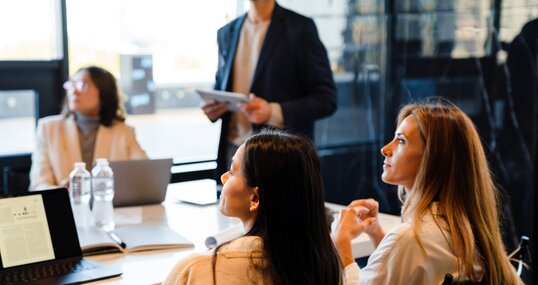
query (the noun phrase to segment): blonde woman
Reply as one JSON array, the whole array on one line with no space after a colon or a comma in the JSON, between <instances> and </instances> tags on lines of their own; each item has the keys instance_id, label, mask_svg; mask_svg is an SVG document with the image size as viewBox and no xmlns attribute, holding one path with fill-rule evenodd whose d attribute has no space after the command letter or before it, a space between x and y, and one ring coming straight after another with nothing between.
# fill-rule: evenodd
<instances>
[{"instance_id":1,"label":"blonde woman","mask_svg":"<svg viewBox=\"0 0 538 285\"><path fill-rule=\"evenodd\" d=\"M403 224L386 234L377 221L378 203L372 199L355 201L342 211L335 235L335 241L346 270L348 284L441 284L446 273L452 274L455 280L481 281L485 284L517 284L521 283L507 257L500 232L498 211L499 205L498 192L494 185L479 136L471 120L458 108L446 100L437 99L418 104L412 104L402 107L398 117L398 127L393 140L381 149L384 160L382 179L385 183L399 186L399 196L403 203L402 216ZM360 270L354 261L351 252L351 239L366 232L376 247L366 266Z\"/></svg>"}]
</instances>

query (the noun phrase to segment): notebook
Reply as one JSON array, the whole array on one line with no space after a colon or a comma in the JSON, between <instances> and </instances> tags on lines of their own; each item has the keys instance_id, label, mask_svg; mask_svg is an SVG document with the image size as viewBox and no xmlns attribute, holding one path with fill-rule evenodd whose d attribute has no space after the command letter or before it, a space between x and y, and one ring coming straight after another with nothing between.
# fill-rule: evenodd
<instances>
[{"instance_id":1,"label":"notebook","mask_svg":"<svg viewBox=\"0 0 538 285\"><path fill-rule=\"evenodd\" d=\"M117 227L111 232L107 232L95 227L80 228L78 233L82 251L85 256L97 254L101 254L114 252L127 253L154 250L161 250L191 248L194 247L194 244L168 227L161 225L129 225Z\"/></svg>"},{"instance_id":2,"label":"notebook","mask_svg":"<svg viewBox=\"0 0 538 285\"><path fill-rule=\"evenodd\" d=\"M116 207L161 203L165 199L167 187L170 181L171 175L172 158L165 159L134 160L116 161L110 161L109 163L114 173L114 181L115 193L112 204Z\"/></svg>"},{"instance_id":3,"label":"notebook","mask_svg":"<svg viewBox=\"0 0 538 285\"><path fill-rule=\"evenodd\" d=\"M0 284L70 284L87 282L121 275L122 272L89 260L83 259L67 190L65 188L0 196Z\"/></svg>"}]
</instances>

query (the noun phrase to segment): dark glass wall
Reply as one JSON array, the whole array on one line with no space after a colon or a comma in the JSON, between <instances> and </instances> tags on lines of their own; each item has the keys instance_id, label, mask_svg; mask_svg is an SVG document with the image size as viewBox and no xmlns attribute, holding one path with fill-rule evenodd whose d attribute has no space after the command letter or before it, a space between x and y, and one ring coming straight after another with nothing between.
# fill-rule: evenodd
<instances>
[{"instance_id":1,"label":"dark glass wall","mask_svg":"<svg viewBox=\"0 0 538 285\"><path fill-rule=\"evenodd\" d=\"M449 99L469 115L479 130L492 171L502 196L504 221L501 221L508 251L514 249L522 235L530 236L533 244L534 202L538 124L538 51L536 43L538 36L538 0L517 1L485 0L469 1L397 0L375 1L347 0L345 30L333 32L342 34L344 43L335 78L337 84L339 109L335 116L318 123L316 142L320 147L328 201L346 204L355 199L373 197L379 200L382 211L397 214L400 210L394 187L383 184L380 180L382 157L378 150L393 136L397 111L404 104L432 96L441 96ZM526 277L527 284L532 284L530 277Z\"/></svg>"},{"instance_id":2,"label":"dark glass wall","mask_svg":"<svg viewBox=\"0 0 538 285\"><path fill-rule=\"evenodd\" d=\"M533 218L533 179L537 136L538 96L536 66L538 57L536 42L538 35L536 23L538 1L498 1L408 1L395 1L394 18L391 83L395 92L392 98L392 109L387 113L388 117L395 114L399 105L424 97L441 96L448 98L469 115L476 125L482 137L489 161L503 197L504 207L503 212L505 219L504 228L508 246L512 247L518 242L521 235L531 235ZM519 27L509 18L518 17ZM501 26L503 20L509 22L513 26Z\"/></svg>"}]
</instances>

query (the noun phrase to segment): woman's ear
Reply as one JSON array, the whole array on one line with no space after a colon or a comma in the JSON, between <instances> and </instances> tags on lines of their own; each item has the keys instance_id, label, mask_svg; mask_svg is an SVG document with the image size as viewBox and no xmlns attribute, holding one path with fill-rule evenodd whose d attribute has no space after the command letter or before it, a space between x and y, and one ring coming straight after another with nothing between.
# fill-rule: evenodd
<instances>
[{"instance_id":1,"label":"woman's ear","mask_svg":"<svg viewBox=\"0 0 538 285\"><path fill-rule=\"evenodd\" d=\"M250 197L250 206L249 208L250 212L253 212L257 211L259 204L259 191L258 187L254 187L252 193Z\"/></svg>"}]
</instances>

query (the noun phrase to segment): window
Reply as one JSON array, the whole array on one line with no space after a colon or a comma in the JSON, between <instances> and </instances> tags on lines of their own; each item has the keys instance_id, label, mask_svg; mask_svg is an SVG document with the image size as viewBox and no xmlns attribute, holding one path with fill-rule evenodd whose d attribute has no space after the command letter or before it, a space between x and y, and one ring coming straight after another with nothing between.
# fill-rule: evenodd
<instances>
[{"instance_id":1,"label":"window","mask_svg":"<svg viewBox=\"0 0 538 285\"><path fill-rule=\"evenodd\" d=\"M33 151L34 147L35 133L35 107L36 93L32 90L19 90L17 91L0 91L0 138L0 155L29 153Z\"/></svg>"},{"instance_id":2,"label":"window","mask_svg":"<svg viewBox=\"0 0 538 285\"><path fill-rule=\"evenodd\" d=\"M175 162L210 160L216 158L220 128L220 122L211 124L200 109L201 100L195 92L195 88L211 88L217 66L217 52L216 33L219 28L237 16L236 8L240 11L245 8L234 0L188 2L161 0L149 2L145 1L109 0L85 1L67 0L67 19L69 50L70 74L74 73L78 68L89 65L98 65L111 71L119 80L123 91L127 95L126 108L128 112L127 123L135 127L138 140L151 158L164 157L173 157Z\"/></svg>"},{"instance_id":3,"label":"window","mask_svg":"<svg viewBox=\"0 0 538 285\"><path fill-rule=\"evenodd\" d=\"M0 2L0 36L0 60L45 60L58 59L62 57L61 45L59 29L60 21L58 5L60 1L56 0L22 0L18 1L4 1Z\"/></svg>"}]
</instances>

